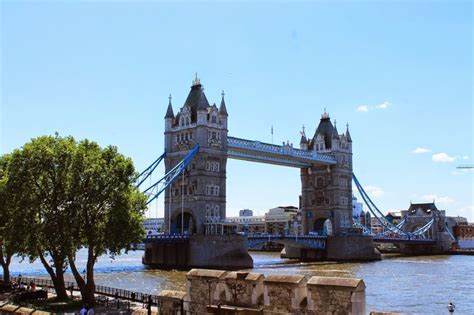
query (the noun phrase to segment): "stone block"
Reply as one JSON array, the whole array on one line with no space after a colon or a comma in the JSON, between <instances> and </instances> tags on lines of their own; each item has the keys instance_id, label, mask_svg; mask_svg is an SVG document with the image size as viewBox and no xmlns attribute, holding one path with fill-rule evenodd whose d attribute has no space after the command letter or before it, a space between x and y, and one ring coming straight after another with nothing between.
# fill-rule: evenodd
<instances>
[{"instance_id":1,"label":"stone block","mask_svg":"<svg viewBox=\"0 0 474 315\"><path fill-rule=\"evenodd\" d=\"M340 314L365 314L365 285L362 279L332 277L312 277L307 284L307 310L316 314L331 314L335 313Z\"/></svg>"}]
</instances>

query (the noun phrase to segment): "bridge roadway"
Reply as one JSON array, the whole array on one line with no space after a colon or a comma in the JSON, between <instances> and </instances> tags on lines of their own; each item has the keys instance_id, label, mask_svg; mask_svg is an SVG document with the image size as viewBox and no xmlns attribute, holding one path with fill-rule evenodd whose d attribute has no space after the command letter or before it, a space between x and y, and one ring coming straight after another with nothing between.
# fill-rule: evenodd
<instances>
[{"instance_id":1,"label":"bridge roadway","mask_svg":"<svg viewBox=\"0 0 474 315\"><path fill-rule=\"evenodd\" d=\"M258 235L246 236L250 245L255 246L267 242L274 242L299 248L326 249L327 236L313 235L297 235L269 234L267 235ZM432 245L436 243L433 239L412 239L397 237L381 237L375 236L373 240L376 243L401 243L419 245ZM144 243L149 243L151 242L156 243L167 242L171 240L175 242L184 242L190 239L190 235L148 235L144 241Z\"/></svg>"},{"instance_id":2,"label":"bridge roadway","mask_svg":"<svg viewBox=\"0 0 474 315\"><path fill-rule=\"evenodd\" d=\"M228 157L230 158L248 161L258 162L299 168L308 167L315 164L324 165L335 165L337 162L331 155L319 153L315 151L307 151L294 148L290 144L278 145L270 144L257 141L253 141L229 136L227 139Z\"/></svg>"}]
</instances>

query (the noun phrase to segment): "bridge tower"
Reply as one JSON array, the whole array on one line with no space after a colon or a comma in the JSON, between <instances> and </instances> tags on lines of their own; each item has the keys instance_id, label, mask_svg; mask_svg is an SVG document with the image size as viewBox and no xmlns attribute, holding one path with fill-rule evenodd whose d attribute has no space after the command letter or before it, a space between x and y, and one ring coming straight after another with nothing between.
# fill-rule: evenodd
<instances>
[{"instance_id":1,"label":"bridge tower","mask_svg":"<svg viewBox=\"0 0 474 315\"><path fill-rule=\"evenodd\" d=\"M210 105L205 95L200 80L196 77L192 84L191 89L184 104L175 115L172 108L171 95L165 118L165 150L166 154L165 165L166 173L183 159L186 154L198 143L200 147L199 152L194 158L183 175L181 175L165 193L165 230L170 233L182 233L193 235L222 234L222 222L226 215L226 177L228 116L223 93L219 108L214 104Z\"/></svg>"},{"instance_id":2,"label":"bridge tower","mask_svg":"<svg viewBox=\"0 0 474 315\"><path fill-rule=\"evenodd\" d=\"M303 134L300 143L301 149L332 155L338 164L327 166L314 164L310 167L301 169L302 194L301 199L303 233L315 232L333 235L343 235L352 225L352 140L347 126L346 133L338 134L335 120L333 125L326 110L322 115L320 121L313 138L309 139Z\"/></svg>"}]
</instances>

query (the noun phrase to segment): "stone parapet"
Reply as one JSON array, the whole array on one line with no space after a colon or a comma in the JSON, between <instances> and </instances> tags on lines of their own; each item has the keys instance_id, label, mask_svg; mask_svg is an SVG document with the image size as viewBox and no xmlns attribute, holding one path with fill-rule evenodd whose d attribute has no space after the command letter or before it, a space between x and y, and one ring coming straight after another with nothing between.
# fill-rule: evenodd
<instances>
[{"instance_id":1,"label":"stone parapet","mask_svg":"<svg viewBox=\"0 0 474 315\"><path fill-rule=\"evenodd\" d=\"M260 273L227 271L203 269L193 269L187 273L186 292L170 291L161 292L160 314L179 314L183 311L198 314L290 314L365 314L365 285L362 279L329 277L315 277L308 278L302 275L271 275L265 276Z\"/></svg>"}]
</instances>

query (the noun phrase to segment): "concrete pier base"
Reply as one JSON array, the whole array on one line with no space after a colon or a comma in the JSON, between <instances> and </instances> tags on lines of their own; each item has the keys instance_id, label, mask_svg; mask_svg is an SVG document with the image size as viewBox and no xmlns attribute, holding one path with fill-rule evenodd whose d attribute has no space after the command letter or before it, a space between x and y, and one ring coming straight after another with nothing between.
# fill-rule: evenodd
<instances>
[{"instance_id":1,"label":"concrete pier base","mask_svg":"<svg viewBox=\"0 0 474 315\"><path fill-rule=\"evenodd\" d=\"M319 250L308 248L302 248L286 245L280 254L281 258L296 259L303 261L323 261L327 260L338 261L373 261L381 259L381 255L374 245L373 238L368 236L357 235L355 236L329 236L327 240L327 245L325 250Z\"/></svg>"},{"instance_id":2,"label":"concrete pier base","mask_svg":"<svg viewBox=\"0 0 474 315\"><path fill-rule=\"evenodd\" d=\"M293 259L297 259L301 261L322 261L326 260L327 254L325 250L317 250L306 248L298 248L289 246L285 246L283 250L281 251L280 256L282 258Z\"/></svg>"},{"instance_id":3,"label":"concrete pier base","mask_svg":"<svg viewBox=\"0 0 474 315\"><path fill-rule=\"evenodd\" d=\"M192 236L187 239L162 239L150 240L145 243L145 254L142 260L143 264L154 268L167 269L182 269L199 268L197 267L231 270L249 268L253 268L253 260L247 250L247 241L245 237L238 235L203 236Z\"/></svg>"},{"instance_id":4,"label":"concrete pier base","mask_svg":"<svg viewBox=\"0 0 474 315\"><path fill-rule=\"evenodd\" d=\"M372 261L381 260L381 255L374 245L373 238L369 236L357 235L355 236L329 236L327 240L327 259L337 261Z\"/></svg>"}]
</instances>

